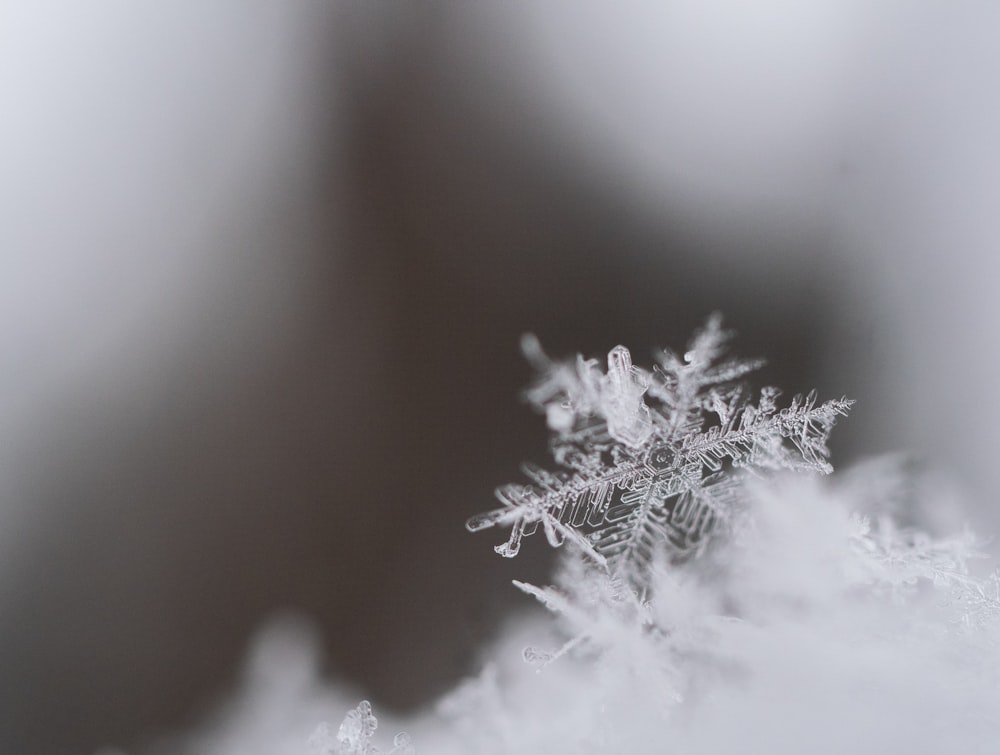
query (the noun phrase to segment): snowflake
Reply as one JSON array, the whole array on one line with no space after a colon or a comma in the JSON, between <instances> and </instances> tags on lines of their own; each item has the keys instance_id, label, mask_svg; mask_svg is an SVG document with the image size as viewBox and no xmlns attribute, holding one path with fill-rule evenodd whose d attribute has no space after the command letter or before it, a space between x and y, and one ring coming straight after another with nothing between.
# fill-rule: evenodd
<instances>
[{"instance_id":1,"label":"snowflake","mask_svg":"<svg viewBox=\"0 0 1000 755\"><path fill-rule=\"evenodd\" d=\"M469 518L466 528L476 531L495 526L511 526L510 540L495 549L504 557L517 555L522 538L542 528L552 547L570 540L612 572L634 584L643 584L654 557L682 558L706 544L709 535L730 516L747 473L778 469L829 473L827 438L838 416L845 415L853 402L843 398L817 405L815 392L794 398L786 408L777 408L778 388L763 388L755 405L739 379L762 365L762 360L724 359L729 333L721 329L721 317L713 314L682 357L669 350L662 351L652 372L633 365L629 349L617 345L608 355L606 374L595 361L578 356L574 363L552 363L532 336L524 337L523 351L542 376L526 395L530 403L545 413L552 434L551 449L560 471L552 472L529 464L522 467L531 484L508 484L495 491L503 507Z\"/></svg>"},{"instance_id":2,"label":"snowflake","mask_svg":"<svg viewBox=\"0 0 1000 755\"><path fill-rule=\"evenodd\" d=\"M363 700L356 708L348 712L335 734L329 724L321 724L310 738L309 742L313 755L377 755L382 752L370 742L378 726L377 719L373 713L371 705L367 700ZM398 733L394 739L394 747L385 755L414 755L414 750L410 744L409 736L405 733Z\"/></svg>"}]
</instances>

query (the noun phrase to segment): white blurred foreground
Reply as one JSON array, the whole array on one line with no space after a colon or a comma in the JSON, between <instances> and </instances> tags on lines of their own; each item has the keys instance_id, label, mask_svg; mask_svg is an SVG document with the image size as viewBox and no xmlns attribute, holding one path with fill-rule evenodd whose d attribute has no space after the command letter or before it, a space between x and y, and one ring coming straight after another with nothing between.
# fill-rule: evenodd
<instances>
[{"instance_id":1,"label":"white blurred foreground","mask_svg":"<svg viewBox=\"0 0 1000 755\"><path fill-rule=\"evenodd\" d=\"M419 752L443 755L475 752L511 755L560 752L633 753L665 750L692 753L764 752L782 754L993 752L1000 725L995 712L1000 704L1000 581L971 574L976 545L970 535L937 538L897 527L892 518L897 493L908 485L890 463L877 463L826 484L797 477L755 491L746 520L733 540L679 569L659 569L646 602L570 557L546 603L559 615L559 627L528 614L511 619L497 644L484 653L483 672L420 714L404 721L381 716L374 737L336 738L336 725L314 740L315 753L368 753L362 745L391 750L392 734L405 728ZM302 754L315 724L309 716L335 719L355 705L357 691L318 683L310 643L295 626L279 624L262 633L249 664L245 686L219 719L200 734L163 744L163 752L235 755L245 753ZM524 645L560 646L570 637L585 640L537 670L521 658Z\"/></svg>"}]
</instances>

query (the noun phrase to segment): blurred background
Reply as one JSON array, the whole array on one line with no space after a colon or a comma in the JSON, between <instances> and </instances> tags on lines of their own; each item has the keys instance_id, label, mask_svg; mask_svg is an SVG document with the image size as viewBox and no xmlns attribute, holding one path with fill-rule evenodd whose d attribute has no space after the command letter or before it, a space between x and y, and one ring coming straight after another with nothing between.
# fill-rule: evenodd
<instances>
[{"instance_id":1,"label":"blurred background","mask_svg":"<svg viewBox=\"0 0 1000 755\"><path fill-rule=\"evenodd\" d=\"M545 424L518 400L530 376L516 345L522 332L535 332L552 355L597 355L622 342L645 364L657 346L680 347L711 311L722 310L743 355L769 357L759 382L859 400L833 436L838 467L871 454L904 450L966 492L965 518L988 534L1000 525L992 441L1000 414L996 341L1000 179L997 11L977 3L683 0L602 3L176 2L0 2L0 752L77 753L112 744L140 752L145 742L196 722L234 684L248 639L275 612L293 611L317 623L329 674L352 683L388 711L423 705L477 667L477 649L523 601L509 579L544 579L550 553L532 540L512 563L491 552L503 534L467 535L464 519L493 505L492 488L517 478L522 459L545 462Z\"/></svg>"}]
</instances>

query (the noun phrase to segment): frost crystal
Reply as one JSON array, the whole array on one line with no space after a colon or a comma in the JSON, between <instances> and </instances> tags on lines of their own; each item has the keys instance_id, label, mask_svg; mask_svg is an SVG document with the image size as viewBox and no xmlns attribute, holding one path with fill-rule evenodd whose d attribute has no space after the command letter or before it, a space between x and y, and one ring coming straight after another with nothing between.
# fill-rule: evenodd
<instances>
[{"instance_id":1,"label":"frost crystal","mask_svg":"<svg viewBox=\"0 0 1000 755\"><path fill-rule=\"evenodd\" d=\"M898 528L889 517L879 518L876 526L866 517L856 515L852 518L855 528L852 543L856 551L858 565L867 568L869 582L898 595L911 591L920 580L926 580L939 587L949 587L965 591L966 587L980 588L982 583L969 575L967 563L972 558L985 558L985 554L978 551L975 537L968 531L953 537L936 539L923 532Z\"/></svg>"},{"instance_id":2,"label":"frost crystal","mask_svg":"<svg viewBox=\"0 0 1000 755\"><path fill-rule=\"evenodd\" d=\"M377 728L377 719L373 714L371 704L364 699L355 709L349 711L335 734L329 724L321 724L308 741L314 755L378 755L382 752L370 742ZM407 734L401 733L394 738L394 747L385 755L413 755L414 751Z\"/></svg>"},{"instance_id":3,"label":"frost crystal","mask_svg":"<svg viewBox=\"0 0 1000 755\"><path fill-rule=\"evenodd\" d=\"M609 354L606 374L595 361L578 356L574 364L551 362L533 337L524 338L523 349L542 377L527 393L528 400L545 414L552 434L551 449L559 470L554 473L529 464L522 467L531 484L508 484L495 491L503 507L468 519L467 528L473 532L493 526L511 526L510 539L495 550L505 558L517 555L522 538L542 528L552 547L569 540L630 583L642 585L657 554L678 559L703 546L709 534L728 519L746 472L778 469L829 472L827 438L837 416L845 415L853 402L843 398L817 405L815 392L794 398L786 408L777 409L777 388L763 388L755 405L739 379L762 365L760 360L723 359L730 334L721 328L721 317L713 314L682 356L665 349L651 372L633 365L628 349L618 345Z\"/></svg>"}]
</instances>

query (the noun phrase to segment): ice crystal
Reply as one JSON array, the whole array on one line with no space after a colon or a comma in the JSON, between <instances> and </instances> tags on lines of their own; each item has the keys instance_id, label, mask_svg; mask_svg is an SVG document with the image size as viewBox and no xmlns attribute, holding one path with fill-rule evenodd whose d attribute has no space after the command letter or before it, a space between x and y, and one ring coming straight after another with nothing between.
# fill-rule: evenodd
<instances>
[{"instance_id":1,"label":"ice crystal","mask_svg":"<svg viewBox=\"0 0 1000 755\"><path fill-rule=\"evenodd\" d=\"M731 334L721 328L721 318L713 314L682 356L664 349L651 372L633 365L629 350L619 345L608 354L606 374L595 361L578 356L573 364L551 362L533 337L524 338L523 351L540 373L540 379L527 393L528 400L545 414L552 434L551 451L560 470L552 472L530 464L522 467L531 484L507 484L495 492L503 507L469 518L467 528L473 532L493 526L512 527L508 541L495 549L504 557L517 555L522 538L542 528L552 547L569 540L630 583L642 585L657 554L675 559L689 554L705 544L707 536L728 520L746 473L782 469L829 473L827 438L837 416L845 415L853 402L843 398L817 404L815 392L795 396L786 408L777 408L778 388L763 388L755 404L739 379L762 365L762 361L725 358L726 346Z\"/></svg>"},{"instance_id":2,"label":"ice crystal","mask_svg":"<svg viewBox=\"0 0 1000 755\"><path fill-rule=\"evenodd\" d=\"M961 623L968 627L985 628L996 628L1000 620L1000 572L994 572L985 580L966 580L959 584L956 598L961 610L960 619Z\"/></svg>"},{"instance_id":3,"label":"ice crystal","mask_svg":"<svg viewBox=\"0 0 1000 755\"><path fill-rule=\"evenodd\" d=\"M854 531L852 541L857 557L857 563L864 568L868 576L867 581L898 595L911 591L920 580L928 580L936 586L964 589L968 586L979 586L979 581L970 576L967 562L974 558L984 558L985 554L978 551L975 537L968 531L952 537L936 539L921 531L900 528L888 517L881 517L875 525L868 517L853 515Z\"/></svg>"},{"instance_id":4,"label":"ice crystal","mask_svg":"<svg viewBox=\"0 0 1000 755\"><path fill-rule=\"evenodd\" d=\"M336 733L328 724L321 724L311 738L309 743L312 749L313 755L379 755L382 751L372 744L371 740L377 728L377 719L373 714L371 704L364 699L356 708L348 712ZM410 744L409 736L404 733L396 734L393 747L385 755L413 755L414 750Z\"/></svg>"},{"instance_id":5,"label":"ice crystal","mask_svg":"<svg viewBox=\"0 0 1000 755\"><path fill-rule=\"evenodd\" d=\"M655 627L650 604L642 600L639 594L618 578L598 572L579 559L567 559L557 580L559 587L542 587L514 580L514 585L523 592L533 597L559 618L565 626L569 638L556 651L546 651L533 646L525 647L522 658L539 671L571 651L598 654L619 651L633 646L637 637Z\"/></svg>"}]
</instances>

